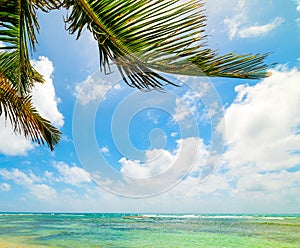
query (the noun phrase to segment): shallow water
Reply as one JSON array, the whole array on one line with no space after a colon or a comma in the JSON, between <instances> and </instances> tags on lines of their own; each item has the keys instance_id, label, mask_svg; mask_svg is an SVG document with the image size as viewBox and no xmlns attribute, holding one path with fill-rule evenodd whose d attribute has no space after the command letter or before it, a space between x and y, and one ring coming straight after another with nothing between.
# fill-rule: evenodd
<instances>
[{"instance_id":1,"label":"shallow water","mask_svg":"<svg viewBox=\"0 0 300 248\"><path fill-rule=\"evenodd\" d=\"M300 247L300 216L282 216L276 215L270 216L248 215L143 215L117 214L39 214L1 213L0 218L0 247L70 247L74 248L85 247L166 247L211 247L216 248L233 247Z\"/></svg>"}]
</instances>

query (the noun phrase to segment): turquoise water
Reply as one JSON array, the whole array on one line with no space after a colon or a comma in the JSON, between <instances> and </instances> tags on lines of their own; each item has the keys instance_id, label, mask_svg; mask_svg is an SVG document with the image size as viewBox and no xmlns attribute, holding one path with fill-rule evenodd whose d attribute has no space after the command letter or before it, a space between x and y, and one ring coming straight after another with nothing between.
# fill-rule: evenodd
<instances>
[{"instance_id":1,"label":"turquoise water","mask_svg":"<svg viewBox=\"0 0 300 248\"><path fill-rule=\"evenodd\" d=\"M270 216L248 215L145 215L119 214L37 214L1 213L0 218L0 247L86 247L192 247L248 247L300 247L300 215L283 216L275 215Z\"/></svg>"}]
</instances>

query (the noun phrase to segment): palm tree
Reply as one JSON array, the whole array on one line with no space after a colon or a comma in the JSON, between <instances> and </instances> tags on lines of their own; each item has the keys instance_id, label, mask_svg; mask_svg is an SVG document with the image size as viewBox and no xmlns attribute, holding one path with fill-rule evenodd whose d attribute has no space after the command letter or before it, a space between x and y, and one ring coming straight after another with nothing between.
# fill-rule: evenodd
<instances>
[{"instance_id":1,"label":"palm tree","mask_svg":"<svg viewBox=\"0 0 300 248\"><path fill-rule=\"evenodd\" d=\"M44 78L30 65L29 50L34 51L37 40L36 34L39 30L39 26L36 13L38 9L45 12L64 7L70 12L65 21L66 29L72 34L77 34L78 39L81 35L83 30L87 29L91 32L98 43L99 51L100 69L106 73L110 72L110 63L112 62L116 64L123 79L129 86L144 90L163 89L164 84L174 84L157 72L197 76L221 77L259 79L267 76L266 70L269 66L263 63L268 54L249 54L239 55L231 53L220 56L213 50L207 47L205 40L204 30L206 23L206 17L203 11L203 1L189 0L82 0L0 0L0 41L4 44L1 48L0 59L0 115L4 113L5 118L9 118L16 131L30 137L39 143L47 143L51 149L58 143L61 133L46 120L42 118L32 106L30 94L32 87L35 83L42 83Z\"/></svg>"}]
</instances>

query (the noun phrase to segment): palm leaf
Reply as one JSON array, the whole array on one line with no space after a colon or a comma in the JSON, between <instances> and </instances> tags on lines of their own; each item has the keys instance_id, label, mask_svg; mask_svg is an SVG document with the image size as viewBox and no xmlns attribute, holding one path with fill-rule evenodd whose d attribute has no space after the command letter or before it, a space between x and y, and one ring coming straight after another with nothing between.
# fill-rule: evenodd
<instances>
[{"instance_id":1,"label":"palm leaf","mask_svg":"<svg viewBox=\"0 0 300 248\"><path fill-rule=\"evenodd\" d=\"M39 25L37 21L36 10L37 7L43 3L47 4L44 9L54 7L54 1L39 1L17 0L2 0L0 3L0 42L5 45L0 48L2 50L0 53L0 73L11 82L19 95L26 95L30 90L35 82L43 82L43 77L31 66L29 56L28 46L33 51L37 42L36 33L39 29ZM36 2L37 6L35 6L33 2Z\"/></svg>"},{"instance_id":2,"label":"palm leaf","mask_svg":"<svg viewBox=\"0 0 300 248\"><path fill-rule=\"evenodd\" d=\"M239 55L232 53L218 56L217 52L207 48L204 30L206 23L206 18L203 12L203 5L201 1L190 0L183 2L179 0L116 0L112 1L108 0L64 0L66 9L72 9L66 20L70 34L77 33L77 38L79 38L85 26L91 31L98 42L100 57L100 68L106 72L110 72L109 63L112 61L116 63L125 82L131 86L143 89L163 88L164 83L172 83L160 76L156 71L194 76L203 76L241 78L258 79L267 76L266 70L268 66L263 61L269 54L252 54Z\"/></svg>"},{"instance_id":3,"label":"palm leaf","mask_svg":"<svg viewBox=\"0 0 300 248\"><path fill-rule=\"evenodd\" d=\"M5 119L9 119L9 120L13 127L14 132L22 134L26 137L30 137L33 142L37 142L39 144L43 144L46 142L51 150L53 150L55 145L59 142L61 133L59 130L52 126L50 122L39 115L36 109L32 106L31 96L22 97L17 94L16 90L12 88L9 82L6 78L0 76L0 116L4 115Z\"/></svg>"},{"instance_id":4,"label":"palm leaf","mask_svg":"<svg viewBox=\"0 0 300 248\"><path fill-rule=\"evenodd\" d=\"M33 5L41 10L45 12L49 12L47 11L52 10L59 9L62 5L62 0L32 0Z\"/></svg>"}]
</instances>

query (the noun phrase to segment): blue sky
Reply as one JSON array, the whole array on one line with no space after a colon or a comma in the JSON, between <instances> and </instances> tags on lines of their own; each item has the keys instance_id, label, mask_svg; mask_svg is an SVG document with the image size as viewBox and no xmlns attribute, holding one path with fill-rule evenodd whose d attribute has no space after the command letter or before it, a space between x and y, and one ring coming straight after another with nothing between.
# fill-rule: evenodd
<instances>
[{"instance_id":1,"label":"blue sky","mask_svg":"<svg viewBox=\"0 0 300 248\"><path fill-rule=\"evenodd\" d=\"M0 118L0 211L55 211L78 212L182 212L217 213L299 213L300 200L300 86L300 1L212 0L205 1L208 20L207 34L209 46L219 50L220 54L232 51L239 53L272 53L266 63L278 63L271 71L273 76L262 80L242 80L215 78L167 77L181 84L181 88L167 87L165 93L154 92L146 93L129 88L120 78L118 72L108 75L99 74L97 45L87 31L78 41L64 30L63 17L66 13L60 10L46 14L39 13L41 29L37 50L32 56L34 66L45 76L46 84L37 86L33 91L34 102L41 114L51 120L64 134L58 147L52 152L12 133L9 123Z\"/></svg>"}]
</instances>

